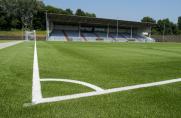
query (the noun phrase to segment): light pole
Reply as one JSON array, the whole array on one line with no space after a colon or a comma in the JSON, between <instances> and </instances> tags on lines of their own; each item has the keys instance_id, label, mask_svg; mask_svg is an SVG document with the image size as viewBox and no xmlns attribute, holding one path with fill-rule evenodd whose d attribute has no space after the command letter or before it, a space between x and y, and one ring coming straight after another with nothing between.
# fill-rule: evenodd
<instances>
[{"instance_id":1,"label":"light pole","mask_svg":"<svg viewBox=\"0 0 181 118\"><path fill-rule=\"evenodd\" d=\"M164 42L165 36L165 22L163 28L163 34L162 39Z\"/></svg>"},{"instance_id":2,"label":"light pole","mask_svg":"<svg viewBox=\"0 0 181 118\"><path fill-rule=\"evenodd\" d=\"M46 36L46 40L48 40L49 36L49 28L48 17L47 10L45 11L46 17L46 29L47 35Z\"/></svg>"},{"instance_id":3,"label":"light pole","mask_svg":"<svg viewBox=\"0 0 181 118\"><path fill-rule=\"evenodd\" d=\"M81 40L81 24L79 22L79 40Z\"/></svg>"},{"instance_id":4,"label":"light pole","mask_svg":"<svg viewBox=\"0 0 181 118\"><path fill-rule=\"evenodd\" d=\"M118 40L119 30L119 19L117 17L117 33L116 40Z\"/></svg>"}]
</instances>

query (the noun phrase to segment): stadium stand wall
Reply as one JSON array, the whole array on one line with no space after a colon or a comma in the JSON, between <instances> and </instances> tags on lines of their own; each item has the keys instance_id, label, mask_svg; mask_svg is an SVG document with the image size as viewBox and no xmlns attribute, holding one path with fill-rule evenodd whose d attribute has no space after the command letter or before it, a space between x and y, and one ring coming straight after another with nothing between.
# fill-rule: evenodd
<instances>
[{"instance_id":1,"label":"stadium stand wall","mask_svg":"<svg viewBox=\"0 0 181 118\"><path fill-rule=\"evenodd\" d=\"M93 18L88 17L72 16L65 15L59 14L55 14L49 13L47 16L47 40L50 41L99 41L126 42L130 41L139 42L154 42L154 39L151 38L149 34L151 34L151 27L155 25L156 24L149 23L145 23L130 21L117 20L113 19ZM143 36L144 32L147 32L148 36Z\"/></svg>"}]
</instances>

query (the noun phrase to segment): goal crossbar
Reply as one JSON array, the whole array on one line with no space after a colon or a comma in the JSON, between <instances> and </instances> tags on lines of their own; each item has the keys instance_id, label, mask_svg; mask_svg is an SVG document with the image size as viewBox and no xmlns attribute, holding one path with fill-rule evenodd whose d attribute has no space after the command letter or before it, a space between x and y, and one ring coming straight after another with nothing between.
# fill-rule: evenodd
<instances>
[{"instance_id":1,"label":"goal crossbar","mask_svg":"<svg viewBox=\"0 0 181 118\"><path fill-rule=\"evenodd\" d=\"M25 31L25 40L27 41L32 40L36 40L36 30L32 30L34 31Z\"/></svg>"}]
</instances>

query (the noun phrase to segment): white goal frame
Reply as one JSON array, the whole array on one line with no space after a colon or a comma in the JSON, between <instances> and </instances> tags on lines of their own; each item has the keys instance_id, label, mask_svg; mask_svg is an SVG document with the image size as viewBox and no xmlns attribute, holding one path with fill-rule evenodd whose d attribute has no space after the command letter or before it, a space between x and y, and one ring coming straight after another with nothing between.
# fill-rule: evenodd
<instances>
[{"instance_id":1,"label":"white goal frame","mask_svg":"<svg viewBox=\"0 0 181 118\"><path fill-rule=\"evenodd\" d=\"M25 31L25 40L28 41L32 40L36 41L36 30L32 30L34 31Z\"/></svg>"}]
</instances>

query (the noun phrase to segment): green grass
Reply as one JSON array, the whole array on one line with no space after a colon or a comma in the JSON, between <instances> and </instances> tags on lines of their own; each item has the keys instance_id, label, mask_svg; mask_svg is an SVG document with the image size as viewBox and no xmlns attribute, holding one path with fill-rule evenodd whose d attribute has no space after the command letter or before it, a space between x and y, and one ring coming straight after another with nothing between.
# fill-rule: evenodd
<instances>
[{"instance_id":1,"label":"green grass","mask_svg":"<svg viewBox=\"0 0 181 118\"><path fill-rule=\"evenodd\" d=\"M145 44L123 43L108 44L106 43L63 43L55 42L49 43L40 42L38 45L38 51L41 77L46 78L63 78L79 80L87 82L94 84L103 88L113 88L123 86L159 81L168 79L172 79L181 77L181 55L180 44Z\"/></svg>"},{"instance_id":2,"label":"green grass","mask_svg":"<svg viewBox=\"0 0 181 118\"><path fill-rule=\"evenodd\" d=\"M73 94L77 93L90 92L92 91L92 89L79 85L71 83L68 83L64 84L66 83L56 82L41 82L42 91L43 97L50 97L60 95L58 96ZM52 92L53 91L55 92Z\"/></svg>"},{"instance_id":3,"label":"green grass","mask_svg":"<svg viewBox=\"0 0 181 118\"><path fill-rule=\"evenodd\" d=\"M33 54L33 42L26 42L21 44L1 50L0 51L0 111L0 117L3 118L60 118L109 118L131 117L142 118L148 117L159 118L177 118L181 116L181 83L166 85L156 87L146 88L104 95L59 102L39 105L30 107L23 107L23 103L30 103L31 101ZM111 88L149 82L153 82L162 80L173 79L181 77L181 44L171 43L158 43L152 44L130 43L72 43L50 42L38 42L38 53L40 72L41 78L63 78L79 80L91 83L106 89L107 88ZM42 82L43 97L69 94L83 92L91 91L90 89L82 86L66 83Z\"/></svg>"}]
</instances>

